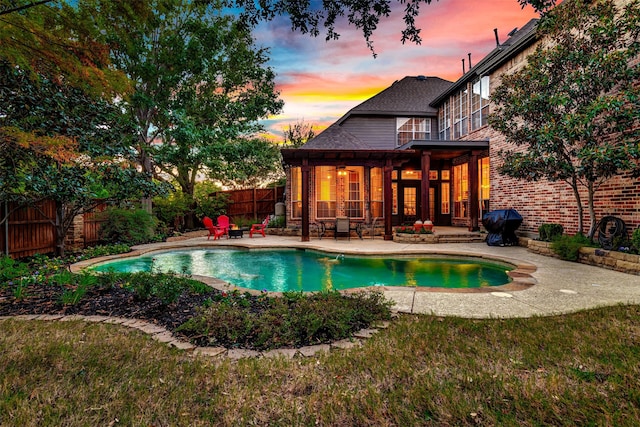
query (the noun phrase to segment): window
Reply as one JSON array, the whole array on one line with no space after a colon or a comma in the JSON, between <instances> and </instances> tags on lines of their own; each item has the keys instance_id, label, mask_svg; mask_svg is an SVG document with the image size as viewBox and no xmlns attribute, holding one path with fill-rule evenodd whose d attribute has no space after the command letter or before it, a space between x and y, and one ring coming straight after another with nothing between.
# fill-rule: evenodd
<instances>
[{"instance_id":1,"label":"window","mask_svg":"<svg viewBox=\"0 0 640 427\"><path fill-rule=\"evenodd\" d=\"M467 163L455 166L453 169L454 212L454 216L458 218L462 218L467 216L468 202L468 164Z\"/></svg>"},{"instance_id":2,"label":"window","mask_svg":"<svg viewBox=\"0 0 640 427\"><path fill-rule=\"evenodd\" d=\"M346 176L338 177L344 181L344 190L341 195L344 199L344 216L351 218L364 218L364 195L362 190L363 188L363 167L351 167L347 172Z\"/></svg>"},{"instance_id":3,"label":"window","mask_svg":"<svg viewBox=\"0 0 640 427\"><path fill-rule=\"evenodd\" d=\"M488 156L484 158L478 159L479 181L479 199L481 212L480 213L480 217L482 217L482 212L489 212L490 190L490 160Z\"/></svg>"},{"instance_id":4,"label":"window","mask_svg":"<svg viewBox=\"0 0 640 427\"><path fill-rule=\"evenodd\" d=\"M316 168L315 195L316 193L316 218L323 219L335 218L339 216L345 216L353 218L363 218L364 214L363 167L345 167L321 166Z\"/></svg>"},{"instance_id":5,"label":"window","mask_svg":"<svg viewBox=\"0 0 640 427\"><path fill-rule=\"evenodd\" d=\"M422 178L422 171L420 170L406 169L408 170L402 170L401 173L401 179L404 180L421 180Z\"/></svg>"},{"instance_id":6,"label":"window","mask_svg":"<svg viewBox=\"0 0 640 427\"><path fill-rule=\"evenodd\" d=\"M441 214L446 215L450 214L450 182L441 182Z\"/></svg>"},{"instance_id":7,"label":"window","mask_svg":"<svg viewBox=\"0 0 640 427\"><path fill-rule=\"evenodd\" d=\"M417 208L417 187L405 187L403 195L404 197L404 216L409 216L411 217L416 216Z\"/></svg>"},{"instance_id":8,"label":"window","mask_svg":"<svg viewBox=\"0 0 640 427\"><path fill-rule=\"evenodd\" d=\"M439 140L449 140L451 137L450 106L449 100L446 100L443 104L439 111Z\"/></svg>"},{"instance_id":9,"label":"window","mask_svg":"<svg viewBox=\"0 0 640 427\"><path fill-rule=\"evenodd\" d=\"M431 139L431 126L430 119L422 118L410 118L400 117L396 119L397 127L397 146L403 145L413 140L424 140Z\"/></svg>"},{"instance_id":10,"label":"window","mask_svg":"<svg viewBox=\"0 0 640 427\"><path fill-rule=\"evenodd\" d=\"M468 134L468 91L466 88L459 92L452 98L453 134L454 140Z\"/></svg>"},{"instance_id":11,"label":"window","mask_svg":"<svg viewBox=\"0 0 640 427\"><path fill-rule=\"evenodd\" d=\"M474 81L472 87L472 131L488 124L489 104L489 76L485 76Z\"/></svg>"},{"instance_id":12,"label":"window","mask_svg":"<svg viewBox=\"0 0 640 427\"><path fill-rule=\"evenodd\" d=\"M315 182L316 200L316 218L336 218L336 167L321 166L316 168Z\"/></svg>"},{"instance_id":13,"label":"window","mask_svg":"<svg viewBox=\"0 0 640 427\"><path fill-rule=\"evenodd\" d=\"M375 168L371 168L370 173L370 200L371 218L383 217L383 173L382 168L377 167Z\"/></svg>"},{"instance_id":14,"label":"window","mask_svg":"<svg viewBox=\"0 0 640 427\"><path fill-rule=\"evenodd\" d=\"M301 218L302 214L302 192L301 185L302 187L301 167L291 167L291 189L292 213L292 218Z\"/></svg>"}]
</instances>

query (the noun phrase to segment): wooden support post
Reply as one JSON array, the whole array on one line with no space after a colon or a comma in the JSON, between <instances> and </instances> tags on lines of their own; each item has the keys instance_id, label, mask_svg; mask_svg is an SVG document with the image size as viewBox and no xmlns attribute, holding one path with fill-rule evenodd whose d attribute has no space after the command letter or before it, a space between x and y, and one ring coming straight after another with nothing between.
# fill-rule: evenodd
<instances>
[{"instance_id":1,"label":"wooden support post","mask_svg":"<svg viewBox=\"0 0 640 427\"><path fill-rule=\"evenodd\" d=\"M303 159L303 164L301 168L302 176L302 193L301 197L302 201L302 231L301 242L308 242L310 239L310 219L309 206L310 184L310 167L308 164L308 159Z\"/></svg>"},{"instance_id":2,"label":"wooden support post","mask_svg":"<svg viewBox=\"0 0 640 427\"><path fill-rule=\"evenodd\" d=\"M393 201L392 196L392 176L393 166L390 159L387 159L384 168L383 176L384 208L384 240L393 240L392 219L392 205Z\"/></svg>"},{"instance_id":3,"label":"wooden support post","mask_svg":"<svg viewBox=\"0 0 640 427\"><path fill-rule=\"evenodd\" d=\"M422 178L421 183L421 213L419 219L423 221L430 219L429 211L429 207L430 199L429 201L430 183L429 175L430 173L430 155L431 153L427 151L422 151L421 162Z\"/></svg>"}]
</instances>

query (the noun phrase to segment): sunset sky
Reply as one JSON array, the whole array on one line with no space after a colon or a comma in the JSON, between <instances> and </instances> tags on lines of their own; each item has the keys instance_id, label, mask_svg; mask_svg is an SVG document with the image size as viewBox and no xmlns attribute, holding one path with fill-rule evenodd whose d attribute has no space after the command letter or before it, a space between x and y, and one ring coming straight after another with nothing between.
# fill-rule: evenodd
<instances>
[{"instance_id":1,"label":"sunset sky","mask_svg":"<svg viewBox=\"0 0 640 427\"><path fill-rule=\"evenodd\" d=\"M270 49L271 65L277 74L277 89L285 102L284 113L262 122L278 141L282 139L283 129L302 120L320 130L325 128L353 107L404 77L417 75L436 76L455 81L462 75L462 58L468 70L468 53L472 54L472 65L480 60L495 47L494 27L498 29L499 38L502 43L512 29L522 26L537 15L531 7L521 8L517 0L441 0L423 6L416 22L421 29L422 45L402 44L400 31L404 28L401 9L392 15L374 32L373 39L377 58L373 58L361 33L352 27L343 26L336 31L342 35L339 40L325 41L324 34L316 38L292 32L288 21L277 20L260 26L254 33L258 44Z\"/></svg>"}]
</instances>

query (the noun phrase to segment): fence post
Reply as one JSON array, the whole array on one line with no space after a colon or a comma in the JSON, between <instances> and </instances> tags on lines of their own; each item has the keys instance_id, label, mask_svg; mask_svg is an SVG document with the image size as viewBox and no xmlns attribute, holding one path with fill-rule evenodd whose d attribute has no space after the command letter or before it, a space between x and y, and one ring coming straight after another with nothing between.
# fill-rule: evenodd
<instances>
[{"instance_id":1,"label":"fence post","mask_svg":"<svg viewBox=\"0 0 640 427\"><path fill-rule=\"evenodd\" d=\"M9 228L8 205L8 201L4 201L4 217L3 221L5 230L4 237L4 252L6 256L9 256L10 252L9 245Z\"/></svg>"},{"instance_id":2,"label":"fence post","mask_svg":"<svg viewBox=\"0 0 640 427\"><path fill-rule=\"evenodd\" d=\"M253 213L254 221L256 221L258 220L257 213L257 191L255 187L253 189Z\"/></svg>"}]
</instances>

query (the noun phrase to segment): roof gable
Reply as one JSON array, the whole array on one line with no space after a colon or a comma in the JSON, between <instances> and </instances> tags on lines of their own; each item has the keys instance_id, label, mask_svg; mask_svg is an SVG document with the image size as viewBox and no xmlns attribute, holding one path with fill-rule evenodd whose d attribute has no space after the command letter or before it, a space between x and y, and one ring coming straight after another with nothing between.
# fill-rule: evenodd
<instances>
[{"instance_id":1,"label":"roof gable","mask_svg":"<svg viewBox=\"0 0 640 427\"><path fill-rule=\"evenodd\" d=\"M342 124L350 115L383 115L406 116L433 116L437 115L437 109L429 105L433 100L450 86L452 82L436 77L414 76L408 76L395 82L389 87L353 108L337 122Z\"/></svg>"}]
</instances>

